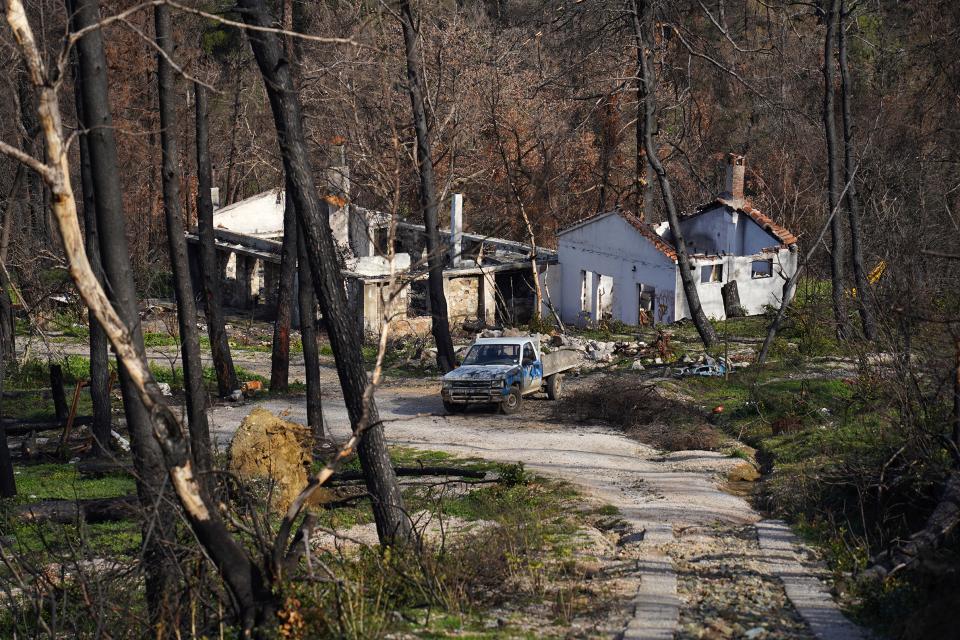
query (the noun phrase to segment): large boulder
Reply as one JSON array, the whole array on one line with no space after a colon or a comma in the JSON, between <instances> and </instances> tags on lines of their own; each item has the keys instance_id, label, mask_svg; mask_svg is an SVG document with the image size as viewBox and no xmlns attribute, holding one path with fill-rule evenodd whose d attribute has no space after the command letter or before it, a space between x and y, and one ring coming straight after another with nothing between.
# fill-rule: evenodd
<instances>
[{"instance_id":1,"label":"large boulder","mask_svg":"<svg viewBox=\"0 0 960 640\"><path fill-rule=\"evenodd\" d=\"M267 480L273 483L271 498L272 507L279 513L285 512L297 495L305 488L308 478L307 468L312 458L312 434L308 428L296 423L286 421L257 406L242 422L229 446L229 469L245 480Z\"/></svg>"}]
</instances>

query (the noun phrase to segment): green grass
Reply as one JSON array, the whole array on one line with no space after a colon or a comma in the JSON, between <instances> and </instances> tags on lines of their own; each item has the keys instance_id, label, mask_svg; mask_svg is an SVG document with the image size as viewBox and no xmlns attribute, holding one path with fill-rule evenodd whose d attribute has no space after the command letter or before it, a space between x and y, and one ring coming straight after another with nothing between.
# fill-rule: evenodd
<instances>
[{"instance_id":1,"label":"green grass","mask_svg":"<svg viewBox=\"0 0 960 640\"><path fill-rule=\"evenodd\" d=\"M135 556L138 548L140 539L139 525L133 521L111 522L107 523L62 525L50 523L34 523L22 520L10 511L17 506L48 500L78 500L116 497L134 494L136 490L134 479L126 474L110 475L97 478L87 478L79 475L74 465L66 464L15 465L15 479L18 493L16 497L0 502L0 532L15 536L18 553L25 554L37 561L42 561L52 555L85 546L89 551L98 554Z\"/></svg>"},{"instance_id":2,"label":"green grass","mask_svg":"<svg viewBox=\"0 0 960 640\"><path fill-rule=\"evenodd\" d=\"M502 465L474 458L458 458L446 453L397 447L390 450L394 465L438 465L495 471L501 480L495 483L468 485L465 492L416 485L403 488L408 510L486 523L470 532L447 538L444 545L434 540L427 543L419 559L401 549L360 549L342 554L319 551L314 558L336 573L339 583L298 580L285 584L283 596L295 598L304 622L304 637L329 636L353 638L381 637L385 634L411 634L422 637L543 637L527 630L525 606L554 607L574 591L558 584L576 575L574 551L585 543L576 533L589 519L618 514L612 506L588 511L579 508L579 495L568 485L539 478L518 465ZM100 498L134 493L134 480L124 475L90 478L80 477L71 464L46 464L16 467L20 497L0 503L0 534L16 536L14 550L20 562L37 565L89 556L134 560L139 551L141 536L138 522L65 525L23 522L11 513L17 505L38 500ZM317 511L318 525L342 530L372 521L370 502L362 501L351 507ZM562 610L554 624L563 629L572 613L589 613L589 601L581 597L582 603ZM116 601L125 607L142 608L142 590L132 590ZM0 634L11 625L25 631L31 622L0 617ZM492 607L506 607L496 612L505 622L491 627L488 610Z\"/></svg>"},{"instance_id":3,"label":"green grass","mask_svg":"<svg viewBox=\"0 0 960 640\"><path fill-rule=\"evenodd\" d=\"M525 471L521 465L500 465L475 459L460 459L441 452L394 448L390 452L395 464L419 464L496 469L502 481L498 483L477 485L466 492L444 497L436 490L413 487L404 490L405 505L413 514L425 510L448 518L486 522L485 526L444 542L428 542L418 560L400 548L383 555L372 550L321 557L343 581L336 589L324 584L292 583L289 593L303 618L305 635L356 638L401 634L424 638L461 637L472 638L515 637L543 637L542 633L525 631L527 619L521 613L526 606L554 606L559 594L554 582L572 573L573 551L584 543L576 534L587 515L576 507L579 498L568 484L544 480ZM343 527L370 522L369 505L338 511L333 519L322 512L319 519ZM504 623L491 627L486 612L490 606L505 605L507 612L498 608L497 615ZM611 515L616 509L604 509L603 514ZM558 626L570 623L558 620Z\"/></svg>"},{"instance_id":4,"label":"green grass","mask_svg":"<svg viewBox=\"0 0 960 640\"><path fill-rule=\"evenodd\" d=\"M69 500L112 497L131 494L136 490L134 479L128 475L110 475L99 478L82 477L77 473L75 465L65 464L39 464L35 465L15 465L15 477L18 491L17 502L24 503L48 499L60 499Z\"/></svg>"}]
</instances>

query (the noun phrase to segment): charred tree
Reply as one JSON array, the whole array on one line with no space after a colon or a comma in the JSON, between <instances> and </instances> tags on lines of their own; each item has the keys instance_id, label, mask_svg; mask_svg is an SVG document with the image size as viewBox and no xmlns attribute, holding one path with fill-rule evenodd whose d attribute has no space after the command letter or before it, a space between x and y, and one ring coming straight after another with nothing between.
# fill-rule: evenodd
<instances>
[{"instance_id":1,"label":"charred tree","mask_svg":"<svg viewBox=\"0 0 960 640\"><path fill-rule=\"evenodd\" d=\"M369 384L362 357L360 328L350 314L333 237L329 225L329 204L321 199L314 182L306 141L299 98L293 88L290 66L279 35L274 32L250 29L247 33L267 91L276 126L280 148L288 181L288 197L292 198L304 236L312 277L333 350L345 402L353 430L361 435L358 452L367 488L370 494L379 538L383 544L404 543L412 539L413 532L387 450L383 428ZM239 7L247 25L271 29L276 24L262 0L240 0Z\"/></svg>"},{"instance_id":2,"label":"charred tree","mask_svg":"<svg viewBox=\"0 0 960 640\"><path fill-rule=\"evenodd\" d=\"M10 498L15 496L17 492L14 472L8 444L6 428L3 423L3 409L4 387L8 366L13 360L4 353L0 353L0 498Z\"/></svg>"},{"instance_id":3,"label":"charred tree","mask_svg":"<svg viewBox=\"0 0 960 640\"><path fill-rule=\"evenodd\" d=\"M93 421L91 428L94 439L91 456L100 457L107 453L111 429L111 402L109 392L110 373L109 368L108 340L103 328L92 310L88 310L90 371L89 384L92 405ZM104 282L103 271L100 258L99 237L97 226L92 170L86 136L86 126L82 111L82 96L80 86L79 71L75 78L75 96L78 119L81 131L79 138L80 168L84 227L85 231L85 248L94 273L100 283Z\"/></svg>"},{"instance_id":4,"label":"charred tree","mask_svg":"<svg viewBox=\"0 0 960 640\"><path fill-rule=\"evenodd\" d=\"M138 354L144 354L142 334L140 328L136 293L127 245L115 136L109 105L107 67L101 31L93 27L77 41L78 63L81 86L82 108L87 127L87 143L90 159L100 250L105 276L113 302ZM137 490L142 506L149 516L145 521L143 534L147 600L151 615L155 620L168 611L179 583L176 558L173 554L176 516L169 499L163 495L167 473L160 447L154 436L149 414L126 367L120 362L120 385L137 476ZM96 26L100 19L98 2L94 0L67 0L72 14L72 31Z\"/></svg>"},{"instance_id":5,"label":"charred tree","mask_svg":"<svg viewBox=\"0 0 960 640\"><path fill-rule=\"evenodd\" d=\"M856 299L864 336L868 340L874 340L876 336L876 325L872 308L870 304L868 282L863 263L863 257L860 206L859 198L854 179L854 170L851 103L851 94L852 90L847 56L846 33L843 21L846 14L846 0L841 0L838 30L838 50L841 85L841 107L844 148L844 175L846 194L845 200L849 222L852 268L856 290Z\"/></svg>"},{"instance_id":6,"label":"charred tree","mask_svg":"<svg viewBox=\"0 0 960 640\"><path fill-rule=\"evenodd\" d=\"M0 151L33 168L52 192L51 211L58 225L72 280L85 303L96 313L123 367L121 371L134 386L141 404L152 419L152 442L160 449L164 470L183 508L183 516L228 587L242 637L250 637L255 630L276 625L276 599L269 582L280 573L269 567L265 570L254 562L249 552L231 534L204 485L197 481L183 422L168 407L150 368L138 334L121 316L97 279L87 259L77 217L76 202L71 184L67 148L63 137L57 83L47 71L29 23L21 0L7 0L6 19L29 70L32 84L41 94L37 108L44 136L44 162L0 142ZM166 542L158 535L166 532L173 515L150 504L143 506L143 496L138 493L149 531L144 531L145 538ZM148 469L139 454L143 446L140 431L131 431L134 437L134 468L141 486ZM156 566L149 545L143 560L147 575L147 594L153 597L156 586ZM94 34L98 37L95 2L93 15L82 16L72 25L89 24L92 28L80 42ZM109 262L113 254L104 251L106 276L114 287L121 280L112 278ZM101 171L91 144L91 155L95 177ZM166 477L150 477L153 487L161 487ZM88 111L92 122L102 122L99 111ZM85 81L88 73L81 53L80 66ZM171 572L177 567L172 556L167 567ZM85 83L84 96L87 100L90 83ZM104 192L96 184L97 197L102 198ZM105 105L106 92L101 90L101 104ZM104 64L97 67L105 81ZM175 627L156 627L158 632ZM154 612L154 600L147 600ZM172 580L166 586L177 586Z\"/></svg>"},{"instance_id":7,"label":"charred tree","mask_svg":"<svg viewBox=\"0 0 960 640\"><path fill-rule=\"evenodd\" d=\"M25 166L20 165L17 169L10 195L7 199L0 229L0 498L14 497L17 492L14 471L9 449L6 430L3 424L3 393L8 367L16 363L15 324L10 288L11 284L7 277L7 257L13 219L14 206L26 174Z\"/></svg>"},{"instance_id":8,"label":"charred tree","mask_svg":"<svg viewBox=\"0 0 960 640\"><path fill-rule=\"evenodd\" d=\"M432 333L436 342L438 367L444 372L452 371L457 365L449 324L448 310L444 289L443 273L445 258L439 232L438 200L425 98L425 88L422 69L422 55L419 44L419 35L409 0L401 0L399 8L404 37L407 72L407 87L410 98L417 141L417 155L419 175L419 203L422 210L425 228L425 240L429 270L428 285L432 323Z\"/></svg>"},{"instance_id":9,"label":"charred tree","mask_svg":"<svg viewBox=\"0 0 960 640\"><path fill-rule=\"evenodd\" d=\"M13 223L15 204L18 200L26 172L22 165L17 168L12 187L6 200L3 217L0 221L0 263L0 360L6 363L15 363L15 323L11 290L11 283L8 278L7 260L9 244Z\"/></svg>"},{"instance_id":10,"label":"charred tree","mask_svg":"<svg viewBox=\"0 0 960 640\"><path fill-rule=\"evenodd\" d=\"M223 311L220 278L220 269L215 247L215 234L213 224L213 208L211 196L212 174L208 143L208 115L206 89L195 82L196 142L196 154L198 178L197 205L198 231L204 298L204 306L213 363L218 382L219 397L228 397L235 390L239 388L226 331Z\"/></svg>"},{"instance_id":11,"label":"charred tree","mask_svg":"<svg viewBox=\"0 0 960 640\"><path fill-rule=\"evenodd\" d=\"M289 193L285 191L284 200L283 239L281 251L281 261L272 347L270 388L272 392L286 392L289 386L290 336L295 277L297 272L298 251L296 214L292 206Z\"/></svg>"},{"instance_id":12,"label":"charred tree","mask_svg":"<svg viewBox=\"0 0 960 640\"><path fill-rule=\"evenodd\" d=\"M837 179L837 143L835 123L834 48L839 12L840 0L829 0L825 18L826 30L824 40L823 78L824 88L822 111L826 148L828 180L828 213L832 213L839 205L839 187ZM831 224L831 251L830 262L831 266L832 300L836 337L840 340L846 340L848 333L848 321L844 297L845 293L844 264L844 244L842 220L837 216L833 216Z\"/></svg>"},{"instance_id":13,"label":"charred tree","mask_svg":"<svg viewBox=\"0 0 960 640\"><path fill-rule=\"evenodd\" d=\"M599 110L599 157L600 181L598 195L598 212L602 213L608 211L609 195L614 161L620 141L620 116L619 112L620 90L616 89L604 98ZM614 198L614 206L618 205L619 196Z\"/></svg>"},{"instance_id":14,"label":"charred tree","mask_svg":"<svg viewBox=\"0 0 960 640\"><path fill-rule=\"evenodd\" d=\"M168 59L173 53L169 6L159 5L154 8L156 44L159 50L157 56L159 109L161 132L162 162L162 190L170 259L176 302L182 355L188 421L193 458L201 474L212 469L212 452L207 415L207 403L200 350L196 303L190 278L187 246L182 219L179 168L179 151L176 138L177 123L175 101L176 92L174 71Z\"/></svg>"},{"instance_id":15,"label":"charred tree","mask_svg":"<svg viewBox=\"0 0 960 640\"><path fill-rule=\"evenodd\" d=\"M298 239L300 235L297 230L296 214L287 188L284 197L283 240L281 251L281 262L272 347L270 390L284 392L288 390L289 374L290 330L292 320L293 286L297 279L299 250ZM298 82L298 70L297 59L300 54L290 34L294 28L294 3L290 0L283 0L282 5L283 28L288 32L286 38L286 50L290 56L291 70L295 87ZM312 429L316 425L310 421L311 413L310 373L306 342L301 331L304 359L307 370L306 380L308 389L307 397L308 421ZM309 345L311 349L316 350L316 340ZM303 308L301 304L300 309L302 329ZM317 402L319 402L319 386L317 386ZM310 357L319 357L314 350ZM319 424L322 433L322 420Z\"/></svg>"},{"instance_id":16,"label":"charred tree","mask_svg":"<svg viewBox=\"0 0 960 640\"><path fill-rule=\"evenodd\" d=\"M676 251L678 266L685 295L691 317L705 347L709 347L717 341L717 334L702 308L672 192L670 183L664 167L659 159L652 133L655 129L656 117L655 81L649 53L652 49L651 33L652 9L650 3L645 0L632 0L634 35L641 59L640 64L641 79L645 86L643 114L644 144L648 161L657 177Z\"/></svg>"},{"instance_id":17,"label":"charred tree","mask_svg":"<svg viewBox=\"0 0 960 640\"><path fill-rule=\"evenodd\" d=\"M633 12L628 12L630 18L628 28L631 32L636 50L635 86L637 105L636 123L635 127L636 141L635 172L634 176L635 206L636 213L648 224L654 224L654 215L653 192L649 181L652 171L646 155L647 119L643 116L646 102L646 84L644 80L644 68L646 53L632 19ZM655 77L652 67L649 72L651 78ZM655 130L650 132L650 136L656 136ZM635 5L633 11L638 9Z\"/></svg>"},{"instance_id":18,"label":"charred tree","mask_svg":"<svg viewBox=\"0 0 960 640\"><path fill-rule=\"evenodd\" d=\"M298 281L298 301L301 336L305 373L307 417L308 424L314 437L314 443L319 444L324 437L318 339L316 324L317 301L310 268L310 264L304 239L305 234L298 229L294 233L294 241L297 247Z\"/></svg>"}]
</instances>

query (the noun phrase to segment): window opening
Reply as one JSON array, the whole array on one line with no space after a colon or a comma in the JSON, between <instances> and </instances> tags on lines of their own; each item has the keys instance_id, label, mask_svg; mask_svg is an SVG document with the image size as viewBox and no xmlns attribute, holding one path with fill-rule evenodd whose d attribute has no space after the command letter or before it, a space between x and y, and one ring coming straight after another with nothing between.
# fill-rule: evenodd
<instances>
[{"instance_id":1,"label":"window opening","mask_svg":"<svg viewBox=\"0 0 960 640\"><path fill-rule=\"evenodd\" d=\"M718 264L704 265L701 268L701 283L718 283L723 281L723 263L716 263Z\"/></svg>"},{"instance_id":2,"label":"window opening","mask_svg":"<svg viewBox=\"0 0 960 640\"><path fill-rule=\"evenodd\" d=\"M772 277L773 273L773 259L765 259L761 260L756 260L751 263L751 277L755 279L758 278L763 278Z\"/></svg>"}]
</instances>

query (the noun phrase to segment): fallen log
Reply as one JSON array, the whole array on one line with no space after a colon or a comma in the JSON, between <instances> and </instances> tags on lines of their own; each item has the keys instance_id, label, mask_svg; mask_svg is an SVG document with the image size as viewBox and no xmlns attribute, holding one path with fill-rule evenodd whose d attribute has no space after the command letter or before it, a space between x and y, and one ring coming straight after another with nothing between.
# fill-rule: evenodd
<instances>
[{"instance_id":1,"label":"fallen log","mask_svg":"<svg viewBox=\"0 0 960 640\"><path fill-rule=\"evenodd\" d=\"M6 419L0 420L0 428L4 429L8 436L18 435L22 435L34 432L56 430L64 430L66 423L66 419L61 420L48 418L35 418L33 419ZM90 425L93 421L92 416L76 416L73 421L73 426Z\"/></svg>"},{"instance_id":2,"label":"fallen log","mask_svg":"<svg viewBox=\"0 0 960 640\"><path fill-rule=\"evenodd\" d=\"M123 458L86 458L77 462L75 466L77 471L81 476L96 477L107 475L123 473L132 473L133 469L133 464L131 460Z\"/></svg>"},{"instance_id":3,"label":"fallen log","mask_svg":"<svg viewBox=\"0 0 960 640\"><path fill-rule=\"evenodd\" d=\"M72 524L82 519L88 523L112 522L137 518L140 511L138 497L134 495L111 498L71 500L50 500L24 505L16 510L18 517L28 522L52 522L60 524Z\"/></svg>"},{"instance_id":4,"label":"fallen log","mask_svg":"<svg viewBox=\"0 0 960 640\"><path fill-rule=\"evenodd\" d=\"M872 559L873 565L862 573L862 577L868 579L880 579L892 576L911 567L926 554L939 548L960 526L960 471L954 471L947 479L940 499L936 507L929 517L924 528L914 534L906 541Z\"/></svg>"},{"instance_id":5,"label":"fallen log","mask_svg":"<svg viewBox=\"0 0 960 640\"><path fill-rule=\"evenodd\" d=\"M2 394L3 398L8 398L13 399L25 397L38 396L42 399L50 399L52 396L52 391L48 388L40 388L36 389L18 389L4 390Z\"/></svg>"}]
</instances>

